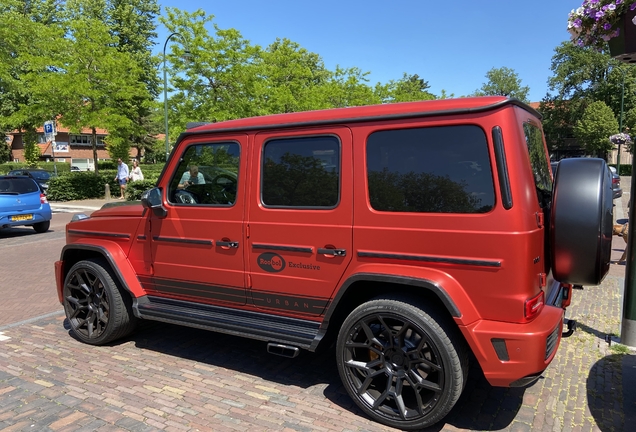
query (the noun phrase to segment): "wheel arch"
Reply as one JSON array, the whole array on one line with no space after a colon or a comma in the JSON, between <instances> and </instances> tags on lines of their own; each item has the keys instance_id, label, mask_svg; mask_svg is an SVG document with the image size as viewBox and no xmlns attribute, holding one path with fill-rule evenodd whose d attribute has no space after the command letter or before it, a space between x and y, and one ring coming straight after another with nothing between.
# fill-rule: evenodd
<instances>
[{"instance_id":1,"label":"wheel arch","mask_svg":"<svg viewBox=\"0 0 636 432\"><path fill-rule=\"evenodd\" d=\"M130 264L122 249L115 242L104 241L99 244L69 244L63 247L61 254L60 260L63 264L61 271L60 283L58 287L58 296L61 303L63 300L62 296L64 282L69 271L73 265L82 260L93 258L99 258L103 259L107 262L121 286L132 298L136 298L145 295L145 293L140 283L134 270Z\"/></svg>"},{"instance_id":2,"label":"wheel arch","mask_svg":"<svg viewBox=\"0 0 636 432\"><path fill-rule=\"evenodd\" d=\"M460 308L449 292L446 286L429 279L410 276L399 276L391 274L367 273L359 273L349 277L342 285L334 298L327 308L321 329L311 349L313 352L323 340L328 346L349 313L356 307L365 302L383 294L417 296L425 302L436 305L447 314L448 318L458 323L467 318L467 313L472 317L475 312L470 308L464 307Z\"/></svg>"}]
</instances>

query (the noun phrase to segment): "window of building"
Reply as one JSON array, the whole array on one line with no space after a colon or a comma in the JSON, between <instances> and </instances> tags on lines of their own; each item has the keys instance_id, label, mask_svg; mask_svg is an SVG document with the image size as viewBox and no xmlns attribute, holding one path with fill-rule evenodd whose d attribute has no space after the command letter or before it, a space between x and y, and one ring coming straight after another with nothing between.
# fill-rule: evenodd
<instances>
[{"instance_id":1,"label":"window of building","mask_svg":"<svg viewBox=\"0 0 636 432\"><path fill-rule=\"evenodd\" d=\"M92 139L92 135L88 134L69 134L69 140L70 144L74 146L91 146ZM97 146L104 146L104 141L105 135L97 135L96 140Z\"/></svg>"},{"instance_id":2,"label":"window of building","mask_svg":"<svg viewBox=\"0 0 636 432\"><path fill-rule=\"evenodd\" d=\"M379 211L398 212L461 213L485 213L493 208L495 201L494 186L486 135L482 129L473 125L433 127L378 131L370 135L367 142L367 172L369 197L372 208Z\"/></svg>"},{"instance_id":3,"label":"window of building","mask_svg":"<svg viewBox=\"0 0 636 432\"><path fill-rule=\"evenodd\" d=\"M261 198L265 206L279 207L331 208L336 207L339 201L340 177L340 143L338 138L334 136L309 137L271 140L266 143L263 150L262 167L262 181Z\"/></svg>"}]
</instances>

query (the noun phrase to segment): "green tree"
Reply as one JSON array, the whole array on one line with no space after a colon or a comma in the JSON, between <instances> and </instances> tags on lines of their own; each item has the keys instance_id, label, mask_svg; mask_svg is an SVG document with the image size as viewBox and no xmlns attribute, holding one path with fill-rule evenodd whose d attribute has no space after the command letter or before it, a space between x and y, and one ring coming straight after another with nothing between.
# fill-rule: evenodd
<instances>
[{"instance_id":1,"label":"green tree","mask_svg":"<svg viewBox=\"0 0 636 432\"><path fill-rule=\"evenodd\" d=\"M11 149L6 140L6 138L3 133L0 132L0 163L4 163L12 161L11 160Z\"/></svg>"},{"instance_id":2,"label":"green tree","mask_svg":"<svg viewBox=\"0 0 636 432\"><path fill-rule=\"evenodd\" d=\"M581 118L576 123L574 127L574 135L578 142L583 145L589 154L595 154L605 159L607 152L612 151L613 145L609 140L610 136L618 132L618 123L611 109L603 101L597 101L590 104L585 110Z\"/></svg>"},{"instance_id":3,"label":"green tree","mask_svg":"<svg viewBox=\"0 0 636 432\"><path fill-rule=\"evenodd\" d=\"M60 23L58 2L43 0L24 1L16 0L6 0L0 7L0 20L3 24L0 28L0 130L7 132L16 129L24 132L23 141L26 146L36 145L35 128L45 121L54 118L57 113L55 105L47 94L36 95L33 90L41 78L54 74L56 70L48 60L59 46L59 42L63 39L64 31ZM31 157L35 157L35 150L29 152Z\"/></svg>"},{"instance_id":4,"label":"green tree","mask_svg":"<svg viewBox=\"0 0 636 432\"><path fill-rule=\"evenodd\" d=\"M213 23L214 35L209 34L206 26L215 17L200 10L191 13L172 8L166 8L166 15L159 18L160 22L165 25L169 32L178 32L185 40L180 39L170 44L166 52L169 81L168 113L170 136L175 137L184 130L187 122L194 121L219 121L256 115L265 113L259 105L255 104L256 86L262 86L263 79L257 79L255 64L259 59L260 49L251 45L235 29L223 30ZM183 58L185 43L190 49L192 60L187 63Z\"/></svg>"},{"instance_id":5,"label":"green tree","mask_svg":"<svg viewBox=\"0 0 636 432\"><path fill-rule=\"evenodd\" d=\"M116 101L119 105L117 110L131 120L130 128L109 131L113 141L118 143L115 151L115 147L109 146L109 152L113 158L120 157L124 150L121 146L136 147L138 157L153 147L155 139L151 136L158 132L157 128L162 124L154 120L153 111L156 105L154 101L160 93L160 82L157 73L160 58L152 56L152 50L157 36L156 29L156 19L160 12L160 8L155 0L110 0L108 25L111 33L115 38L117 49L130 55L139 68L139 79L144 85L144 90L132 99L126 98ZM129 150L125 152L128 160Z\"/></svg>"},{"instance_id":6,"label":"green tree","mask_svg":"<svg viewBox=\"0 0 636 432\"><path fill-rule=\"evenodd\" d=\"M521 80L516 72L512 69L505 67L500 68L494 68L487 72L486 77L489 82L484 83L480 89L474 92L476 96L495 95L500 95L518 99L524 102L529 102L528 98L529 86L521 86Z\"/></svg>"},{"instance_id":7,"label":"green tree","mask_svg":"<svg viewBox=\"0 0 636 432\"><path fill-rule=\"evenodd\" d=\"M378 83L375 88L375 92L383 103L408 102L412 101L431 100L436 98L433 94L428 91L430 87L427 81L421 78L417 74L411 75L404 73L402 78L396 81L392 80L388 83L384 85Z\"/></svg>"},{"instance_id":8,"label":"green tree","mask_svg":"<svg viewBox=\"0 0 636 432\"><path fill-rule=\"evenodd\" d=\"M76 133L86 127L92 131L92 141L93 158L97 161L97 128L105 128L115 137L123 135L116 131L130 131L133 123L128 116L129 112L121 108L125 104L132 105L145 95L145 86L141 79L141 69L130 53L118 50L117 41L104 21L102 10L99 6L105 3L101 0L82 1L74 0L67 13L69 18L67 26L68 35L56 57L48 60L60 72L35 80L34 93L41 97L51 93L61 116L60 122Z\"/></svg>"}]
</instances>

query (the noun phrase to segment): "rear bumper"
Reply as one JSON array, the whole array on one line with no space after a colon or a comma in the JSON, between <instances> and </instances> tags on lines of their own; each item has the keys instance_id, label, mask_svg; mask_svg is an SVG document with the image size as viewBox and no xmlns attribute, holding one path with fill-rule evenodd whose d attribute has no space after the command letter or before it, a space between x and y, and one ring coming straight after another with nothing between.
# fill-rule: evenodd
<instances>
[{"instance_id":1,"label":"rear bumper","mask_svg":"<svg viewBox=\"0 0 636 432\"><path fill-rule=\"evenodd\" d=\"M547 367L554 357L557 350L562 336L564 312L563 308L546 305L536 319L526 324L520 324L481 320L469 326L461 328L464 334L480 364L486 378L491 385L505 387L526 385L536 380Z\"/></svg>"},{"instance_id":2,"label":"rear bumper","mask_svg":"<svg viewBox=\"0 0 636 432\"><path fill-rule=\"evenodd\" d=\"M49 205L47 204L36 209L26 210L20 210L12 212L10 211L0 213L0 227L7 227L31 225L53 219L52 218L52 213ZM32 215L32 219L28 220L15 221L11 221L11 216L19 216L21 215Z\"/></svg>"}]
</instances>

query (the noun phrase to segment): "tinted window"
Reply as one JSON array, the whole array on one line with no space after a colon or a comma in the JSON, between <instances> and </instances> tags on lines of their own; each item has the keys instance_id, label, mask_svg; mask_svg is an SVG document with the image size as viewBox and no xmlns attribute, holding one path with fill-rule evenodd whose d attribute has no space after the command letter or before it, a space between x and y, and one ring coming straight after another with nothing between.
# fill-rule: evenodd
<instances>
[{"instance_id":1,"label":"tinted window","mask_svg":"<svg viewBox=\"0 0 636 432\"><path fill-rule=\"evenodd\" d=\"M524 129L525 137L536 187L538 192L543 192L549 195L552 191L552 179L550 173L551 168L544 144L541 130L536 126L530 123L524 123ZM541 197L538 196L540 202L542 202Z\"/></svg>"},{"instance_id":2,"label":"tinted window","mask_svg":"<svg viewBox=\"0 0 636 432\"><path fill-rule=\"evenodd\" d=\"M216 143L189 146L183 155L176 171L172 178L168 194L169 201L176 204L197 205L233 205L236 200L238 181L238 173L240 158L240 146L236 143Z\"/></svg>"},{"instance_id":3,"label":"tinted window","mask_svg":"<svg viewBox=\"0 0 636 432\"><path fill-rule=\"evenodd\" d=\"M269 206L296 207L321 207L332 208L336 206L339 200L340 145L338 139L332 136L313 137L271 140L264 145L262 164L262 202Z\"/></svg>"},{"instance_id":4,"label":"tinted window","mask_svg":"<svg viewBox=\"0 0 636 432\"><path fill-rule=\"evenodd\" d=\"M476 126L465 125L394 130L375 132L369 136L367 144L367 171L370 202L374 210L397 212L467 213L484 213L492 209L495 201L493 180L486 136L482 129Z\"/></svg>"},{"instance_id":5,"label":"tinted window","mask_svg":"<svg viewBox=\"0 0 636 432\"><path fill-rule=\"evenodd\" d=\"M51 176L47 171L30 171L31 174L35 179L40 180L49 180Z\"/></svg>"},{"instance_id":6,"label":"tinted window","mask_svg":"<svg viewBox=\"0 0 636 432\"><path fill-rule=\"evenodd\" d=\"M5 194L16 195L29 193L40 192L39 186L32 179L28 178L14 178L10 179L0 179L0 194Z\"/></svg>"}]
</instances>

